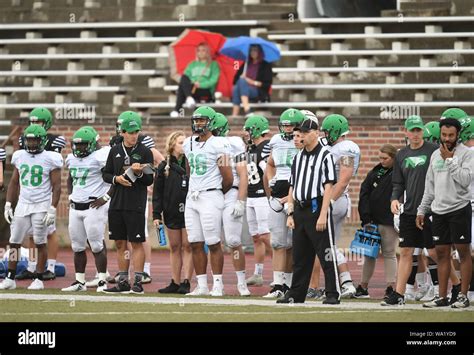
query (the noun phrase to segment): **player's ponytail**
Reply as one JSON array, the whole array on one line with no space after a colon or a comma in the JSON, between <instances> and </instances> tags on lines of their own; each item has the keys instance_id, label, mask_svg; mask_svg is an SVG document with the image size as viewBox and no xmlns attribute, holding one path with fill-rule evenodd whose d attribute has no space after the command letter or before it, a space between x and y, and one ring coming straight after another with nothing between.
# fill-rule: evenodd
<instances>
[{"instance_id":1,"label":"player's ponytail","mask_svg":"<svg viewBox=\"0 0 474 355\"><path fill-rule=\"evenodd\" d=\"M175 131L170 134L167 138L165 146L166 158L166 164L164 169L164 173L165 177L169 176L170 165L171 157L174 151L174 148L179 137L183 136L184 138L185 136L184 132L180 131Z\"/></svg>"}]
</instances>

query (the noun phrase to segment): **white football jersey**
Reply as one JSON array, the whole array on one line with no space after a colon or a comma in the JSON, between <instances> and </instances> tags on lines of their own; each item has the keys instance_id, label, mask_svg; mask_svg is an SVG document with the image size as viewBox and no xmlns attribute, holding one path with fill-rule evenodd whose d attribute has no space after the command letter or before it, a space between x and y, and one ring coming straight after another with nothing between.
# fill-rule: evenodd
<instances>
[{"instance_id":1,"label":"white football jersey","mask_svg":"<svg viewBox=\"0 0 474 355\"><path fill-rule=\"evenodd\" d=\"M356 176L358 170L360 159L360 149L358 145L352 141L348 140L342 140L342 141L332 146L329 146L330 151L333 156L334 162L335 163L337 179L339 180L340 168L340 159L344 156L350 157L354 158L354 162L353 175L351 176ZM344 192L347 193L348 191L348 186Z\"/></svg>"},{"instance_id":2,"label":"white football jersey","mask_svg":"<svg viewBox=\"0 0 474 355\"><path fill-rule=\"evenodd\" d=\"M471 197L473 212L474 210L474 176L471 180ZM470 146L472 147L469 147L469 149L474 150L474 146ZM474 219L474 214L473 217Z\"/></svg>"},{"instance_id":3,"label":"white football jersey","mask_svg":"<svg viewBox=\"0 0 474 355\"><path fill-rule=\"evenodd\" d=\"M87 157L81 158L76 157L72 154L69 154L66 159L66 165L70 171L70 174L72 178L72 185L73 189L70 198L73 202L84 203L91 202L95 198L99 198L106 194L110 187L110 184L105 183L102 177L102 173L101 169L105 166L109 152L111 148L107 146L95 151Z\"/></svg>"},{"instance_id":4,"label":"white football jersey","mask_svg":"<svg viewBox=\"0 0 474 355\"><path fill-rule=\"evenodd\" d=\"M25 150L18 150L13 154L11 163L18 169L19 175L20 189L19 202L29 204L35 204L51 200L52 194L52 187L50 179L50 171L62 168L63 164L63 158L59 153L48 151L44 151L38 154L33 154L29 153Z\"/></svg>"},{"instance_id":5,"label":"white football jersey","mask_svg":"<svg viewBox=\"0 0 474 355\"><path fill-rule=\"evenodd\" d=\"M218 165L218 159L224 155L230 155L230 145L227 139L220 137L211 136L207 141L203 142L196 141L196 136L186 138L183 146L184 152L189 164L190 170L189 191L205 191L211 189L222 189L222 177Z\"/></svg>"},{"instance_id":6,"label":"white football jersey","mask_svg":"<svg viewBox=\"0 0 474 355\"><path fill-rule=\"evenodd\" d=\"M289 180L291 173L291 168L293 160L295 156L299 151L295 146L293 139L289 140L284 140L281 134L277 134L272 137L269 143L269 147L271 152L276 169L276 174L273 179L274 181L283 180Z\"/></svg>"},{"instance_id":7,"label":"white football jersey","mask_svg":"<svg viewBox=\"0 0 474 355\"><path fill-rule=\"evenodd\" d=\"M233 186L239 186L240 179L237 173L236 166L236 161L238 161L240 156L246 152L246 147L244 142L241 137L234 136L232 137L226 137L230 145L230 151L232 168L233 178Z\"/></svg>"}]
</instances>

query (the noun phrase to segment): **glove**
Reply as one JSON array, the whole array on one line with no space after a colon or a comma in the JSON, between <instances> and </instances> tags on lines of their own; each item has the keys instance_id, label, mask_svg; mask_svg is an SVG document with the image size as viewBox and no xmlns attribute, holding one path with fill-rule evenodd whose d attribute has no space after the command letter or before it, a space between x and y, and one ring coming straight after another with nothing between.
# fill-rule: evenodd
<instances>
[{"instance_id":1,"label":"glove","mask_svg":"<svg viewBox=\"0 0 474 355\"><path fill-rule=\"evenodd\" d=\"M245 201L239 200L238 199L235 203L234 208L231 214L234 218L237 218L242 217L245 211Z\"/></svg>"},{"instance_id":2,"label":"glove","mask_svg":"<svg viewBox=\"0 0 474 355\"><path fill-rule=\"evenodd\" d=\"M43 222L46 226L53 225L55 221L56 215L56 208L52 206L50 206L43 220Z\"/></svg>"},{"instance_id":3,"label":"glove","mask_svg":"<svg viewBox=\"0 0 474 355\"><path fill-rule=\"evenodd\" d=\"M4 217L8 224L12 224L11 223L13 219L14 212L12 207L11 206L11 202L6 201L4 208Z\"/></svg>"}]
</instances>

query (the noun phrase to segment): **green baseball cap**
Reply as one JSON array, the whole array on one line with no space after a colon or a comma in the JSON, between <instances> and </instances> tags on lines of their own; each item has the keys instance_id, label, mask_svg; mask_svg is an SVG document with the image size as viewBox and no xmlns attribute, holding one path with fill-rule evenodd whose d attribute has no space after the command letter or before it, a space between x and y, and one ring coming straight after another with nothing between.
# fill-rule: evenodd
<instances>
[{"instance_id":1,"label":"green baseball cap","mask_svg":"<svg viewBox=\"0 0 474 355\"><path fill-rule=\"evenodd\" d=\"M137 132L141 130L141 125L139 121L136 118L132 117L127 117L123 119L121 126L122 131L125 131L129 133Z\"/></svg>"},{"instance_id":2,"label":"green baseball cap","mask_svg":"<svg viewBox=\"0 0 474 355\"><path fill-rule=\"evenodd\" d=\"M407 118L405 122L405 127L408 131L412 131L413 129L418 128L422 130L424 130L424 126L423 121L421 117L416 115L412 115Z\"/></svg>"}]
</instances>

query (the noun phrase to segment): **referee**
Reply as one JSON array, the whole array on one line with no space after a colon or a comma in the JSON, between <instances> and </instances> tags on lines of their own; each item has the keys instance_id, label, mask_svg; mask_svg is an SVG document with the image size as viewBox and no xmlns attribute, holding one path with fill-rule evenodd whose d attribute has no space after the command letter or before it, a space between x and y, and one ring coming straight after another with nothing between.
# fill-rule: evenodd
<instances>
[{"instance_id":1,"label":"referee","mask_svg":"<svg viewBox=\"0 0 474 355\"><path fill-rule=\"evenodd\" d=\"M289 228L293 229L293 266L294 270L292 286L283 298L278 299L276 303L304 303L310 280L316 254L318 255L325 277L326 298L323 304L339 304L339 293L338 279L330 204L332 186L336 181L336 175L334 161L327 147L320 144L318 140L319 133L317 120L311 119L305 119L299 128L302 137L304 148L295 156L291 169L289 197L288 201L287 224Z\"/></svg>"}]
</instances>

